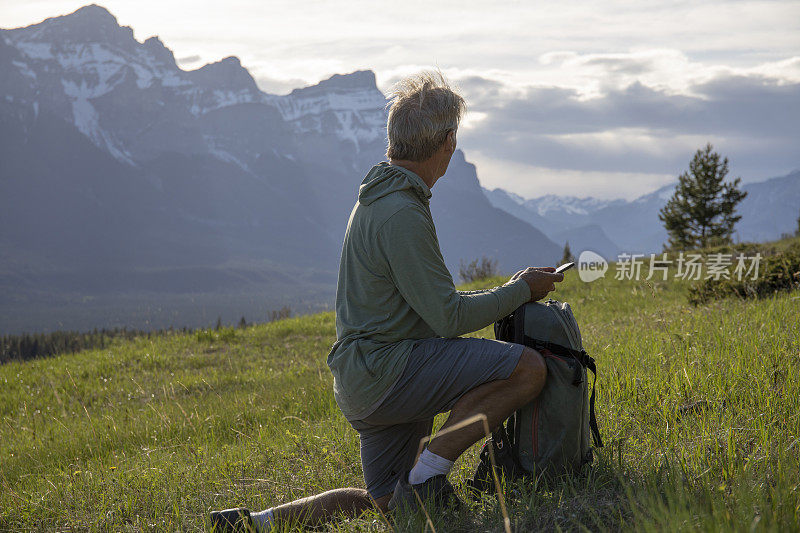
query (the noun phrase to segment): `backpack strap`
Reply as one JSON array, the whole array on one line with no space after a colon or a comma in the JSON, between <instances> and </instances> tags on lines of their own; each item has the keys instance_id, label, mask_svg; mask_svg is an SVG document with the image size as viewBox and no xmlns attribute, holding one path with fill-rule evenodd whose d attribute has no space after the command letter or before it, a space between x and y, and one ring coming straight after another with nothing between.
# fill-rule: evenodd
<instances>
[{"instance_id":1,"label":"backpack strap","mask_svg":"<svg viewBox=\"0 0 800 533\"><path fill-rule=\"evenodd\" d=\"M526 336L524 335L525 317L525 305L518 307L514 312L513 316L514 324L514 343L526 345Z\"/></svg>"},{"instance_id":2,"label":"backpack strap","mask_svg":"<svg viewBox=\"0 0 800 533\"><path fill-rule=\"evenodd\" d=\"M524 333L525 321L525 310L526 306L522 305L516 309L513 315L513 343L525 345L525 337ZM519 435L519 428L517 422L517 415L515 411L508 419L507 423L511 434L512 445L512 456L516 464L520 465L519 451L517 446Z\"/></svg>"},{"instance_id":3,"label":"backpack strap","mask_svg":"<svg viewBox=\"0 0 800 533\"><path fill-rule=\"evenodd\" d=\"M532 347L546 349L556 355L575 358L582 366L587 367L587 363L586 360L588 356L585 350L576 350L565 346L524 335L524 339L523 344Z\"/></svg>"},{"instance_id":4,"label":"backpack strap","mask_svg":"<svg viewBox=\"0 0 800 533\"><path fill-rule=\"evenodd\" d=\"M589 423L593 438L596 447L603 447L603 445L597 422L595 411L595 388L597 376L596 373L596 367L594 359L588 356L587 357L587 362L586 367L592 372L594 376L591 395L590 396L590 401L589 410L590 416Z\"/></svg>"}]
</instances>

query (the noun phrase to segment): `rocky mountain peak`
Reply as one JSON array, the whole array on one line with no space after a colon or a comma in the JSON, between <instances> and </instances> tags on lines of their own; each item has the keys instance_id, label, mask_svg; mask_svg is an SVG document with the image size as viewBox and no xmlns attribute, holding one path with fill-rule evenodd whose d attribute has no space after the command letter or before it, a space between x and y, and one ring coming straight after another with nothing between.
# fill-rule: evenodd
<instances>
[{"instance_id":1,"label":"rocky mountain peak","mask_svg":"<svg viewBox=\"0 0 800 533\"><path fill-rule=\"evenodd\" d=\"M17 29L9 30L13 36L32 41L45 41L57 43L102 43L126 47L135 42L132 29L118 24L116 17L103 7L95 4L91 4L80 8L72 13L65 15L46 19L40 23Z\"/></svg>"},{"instance_id":2,"label":"rocky mountain peak","mask_svg":"<svg viewBox=\"0 0 800 533\"><path fill-rule=\"evenodd\" d=\"M365 144L384 141L385 133L385 97L377 87L374 73L368 70L335 75L315 85L295 90L288 94L271 100L277 106L285 119L293 124L298 132L331 134L343 141L352 142L359 153Z\"/></svg>"},{"instance_id":3,"label":"rocky mountain peak","mask_svg":"<svg viewBox=\"0 0 800 533\"><path fill-rule=\"evenodd\" d=\"M311 97L326 93L344 93L364 91L374 91L379 92L376 82L375 74L370 70L362 70L346 74L335 74L329 78L321 81L317 84L312 86L296 89L292 91L291 95L298 97Z\"/></svg>"},{"instance_id":4,"label":"rocky mountain peak","mask_svg":"<svg viewBox=\"0 0 800 533\"><path fill-rule=\"evenodd\" d=\"M118 25L116 17L105 8L96 4L90 4L80 8L68 15L59 18L78 20L88 20L95 24Z\"/></svg>"},{"instance_id":5,"label":"rocky mountain peak","mask_svg":"<svg viewBox=\"0 0 800 533\"><path fill-rule=\"evenodd\" d=\"M170 51L156 35L145 40L142 46L148 53L152 57L158 62L172 66L176 65L174 56L171 50Z\"/></svg>"},{"instance_id":6,"label":"rocky mountain peak","mask_svg":"<svg viewBox=\"0 0 800 533\"><path fill-rule=\"evenodd\" d=\"M335 74L326 80L321 81L318 86L331 89L335 88L348 89L370 89L377 88L375 74L370 70L361 70L346 74Z\"/></svg>"},{"instance_id":7,"label":"rocky mountain peak","mask_svg":"<svg viewBox=\"0 0 800 533\"><path fill-rule=\"evenodd\" d=\"M242 90L260 92L255 81L247 69L242 66L238 57L230 56L219 61L207 64L196 70L187 72L195 83L210 88L226 90Z\"/></svg>"}]
</instances>

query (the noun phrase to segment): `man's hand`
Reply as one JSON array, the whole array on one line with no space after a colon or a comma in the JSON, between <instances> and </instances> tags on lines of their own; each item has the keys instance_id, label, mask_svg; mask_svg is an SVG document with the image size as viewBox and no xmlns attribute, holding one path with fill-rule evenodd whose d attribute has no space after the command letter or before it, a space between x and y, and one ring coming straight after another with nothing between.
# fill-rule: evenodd
<instances>
[{"instance_id":1,"label":"man's hand","mask_svg":"<svg viewBox=\"0 0 800 533\"><path fill-rule=\"evenodd\" d=\"M531 292L531 301L536 301L541 299L550 292L555 290L555 282L559 282L563 281L563 273L555 274L555 267L530 267L526 269L518 272L509 280L509 283L521 278L527 282Z\"/></svg>"}]
</instances>

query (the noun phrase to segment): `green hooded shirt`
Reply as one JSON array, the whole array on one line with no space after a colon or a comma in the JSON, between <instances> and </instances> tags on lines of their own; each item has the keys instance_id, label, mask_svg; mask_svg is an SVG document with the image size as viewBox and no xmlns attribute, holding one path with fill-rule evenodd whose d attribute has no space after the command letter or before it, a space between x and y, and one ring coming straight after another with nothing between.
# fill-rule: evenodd
<instances>
[{"instance_id":1,"label":"green hooded shirt","mask_svg":"<svg viewBox=\"0 0 800 533\"><path fill-rule=\"evenodd\" d=\"M335 306L337 339L327 359L334 378L334 396L347 419L358 420L366 417L381 403L404 370L408 357L417 341L433 337L456 337L485 327L530 300L530 289L523 279L490 290L465 292L457 291L442 256L429 206L431 191L421 178L409 170L383 162L371 169L360 186L358 200L350 215L342 249Z\"/></svg>"}]
</instances>

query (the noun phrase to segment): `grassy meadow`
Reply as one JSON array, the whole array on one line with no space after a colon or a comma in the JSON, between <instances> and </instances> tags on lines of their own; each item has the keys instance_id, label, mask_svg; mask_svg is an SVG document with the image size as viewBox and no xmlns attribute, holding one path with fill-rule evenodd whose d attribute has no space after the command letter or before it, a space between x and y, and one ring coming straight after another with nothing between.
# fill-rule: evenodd
<instances>
[{"instance_id":1,"label":"grassy meadow","mask_svg":"<svg viewBox=\"0 0 800 533\"><path fill-rule=\"evenodd\" d=\"M335 338L333 313L323 313L243 328L117 341L105 349L0 365L0 530L117 531L206 531L208 510L242 505L258 509L341 486L362 486L357 435L336 408L325 358ZM687 304L688 282L614 280L612 267L606 278L586 285L571 271L553 297L570 302L582 329L585 347L598 364L598 418L606 446L597 452L595 464L586 476L535 490L523 487L507 500L513 530L791 531L800 529L800 291L786 292L758 300L722 299L697 307ZM488 496L458 516L432 516L435 531L504 531L499 503ZM326 526L329 531L421 531L427 526L420 517L398 517L390 524L377 512ZM451 478L459 491L476 464L477 445L457 462ZM492 286L504 282L499 278L464 287ZM492 338L490 327L472 335Z\"/></svg>"}]
</instances>

